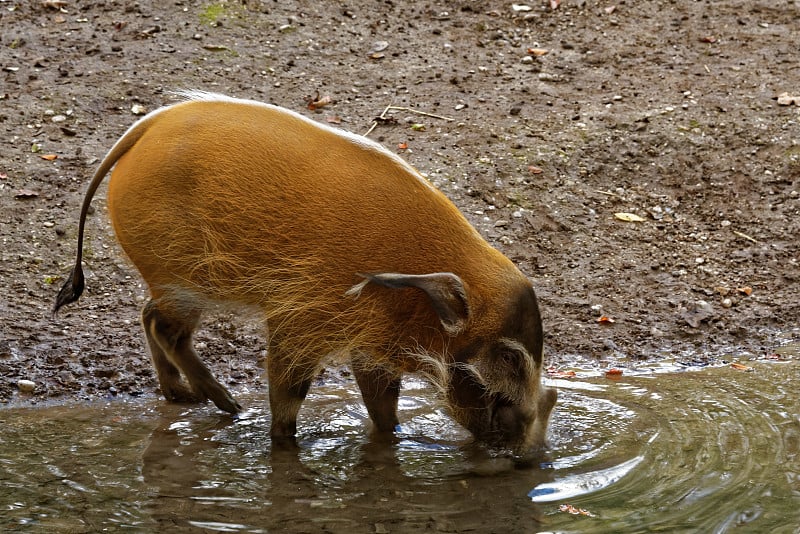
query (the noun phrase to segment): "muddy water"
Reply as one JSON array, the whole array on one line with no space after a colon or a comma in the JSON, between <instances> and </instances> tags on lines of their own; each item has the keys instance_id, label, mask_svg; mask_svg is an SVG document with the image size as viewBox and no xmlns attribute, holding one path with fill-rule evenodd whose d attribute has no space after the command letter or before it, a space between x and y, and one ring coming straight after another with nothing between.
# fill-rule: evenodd
<instances>
[{"instance_id":1,"label":"muddy water","mask_svg":"<svg viewBox=\"0 0 800 534\"><path fill-rule=\"evenodd\" d=\"M649 373L613 381L600 377L557 380L560 396L551 431L552 450L547 457L524 462L489 455L470 445L468 435L431 404L432 393L424 384L408 380L401 404L402 433L395 444L371 443L364 431L367 416L351 383L317 386L301 412L299 451L272 450L267 433L269 417L264 394L241 398L251 409L235 420L209 407L170 406L156 400L33 409L10 409L0 413L0 529L27 532L169 531L180 532L488 532L800 532L800 361L781 363L755 363L752 373L723 368L675 373Z\"/></svg>"}]
</instances>

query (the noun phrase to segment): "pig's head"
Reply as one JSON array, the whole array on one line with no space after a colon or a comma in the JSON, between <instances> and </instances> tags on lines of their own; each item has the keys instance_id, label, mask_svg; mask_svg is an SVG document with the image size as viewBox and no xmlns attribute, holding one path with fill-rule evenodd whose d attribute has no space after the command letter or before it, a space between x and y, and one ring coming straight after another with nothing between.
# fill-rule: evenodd
<instances>
[{"instance_id":1,"label":"pig's head","mask_svg":"<svg viewBox=\"0 0 800 534\"><path fill-rule=\"evenodd\" d=\"M497 297L491 300L491 307L482 314L492 329L483 336L472 340L455 355L455 362L449 369L448 399L454 418L475 435L477 439L494 446L507 447L519 452L543 448L550 414L557 397L556 390L542 386L541 382L543 333L536 297L531 284L525 283L503 298ZM486 332L478 325L477 330Z\"/></svg>"},{"instance_id":2,"label":"pig's head","mask_svg":"<svg viewBox=\"0 0 800 534\"><path fill-rule=\"evenodd\" d=\"M543 357L543 331L536 296L530 283L520 274L513 283L503 284L510 289L492 291L487 294L473 294L479 289L466 287L459 277L451 273L437 273L426 275L385 274L365 275L368 281L392 288L415 287L426 292L445 331L451 338L440 379L444 383L452 416L479 440L492 446L509 448L519 453L544 448L549 417L557 397L556 391L541 384Z\"/></svg>"}]
</instances>

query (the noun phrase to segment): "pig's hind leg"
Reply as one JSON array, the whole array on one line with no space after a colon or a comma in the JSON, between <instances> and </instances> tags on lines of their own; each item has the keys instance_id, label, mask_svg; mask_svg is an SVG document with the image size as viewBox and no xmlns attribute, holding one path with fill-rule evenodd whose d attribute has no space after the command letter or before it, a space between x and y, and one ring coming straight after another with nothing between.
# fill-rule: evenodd
<instances>
[{"instance_id":1,"label":"pig's hind leg","mask_svg":"<svg viewBox=\"0 0 800 534\"><path fill-rule=\"evenodd\" d=\"M199 311L184 314L178 318L178 314L168 314L159 308L157 301L149 300L142 312L142 323L161 388L166 399L175 402L202 402L209 398L220 409L234 414L240 411L241 407L224 387L213 376L199 358L192 346L192 334L197 326L200 315ZM188 385L181 379L181 372L186 378Z\"/></svg>"}]
</instances>

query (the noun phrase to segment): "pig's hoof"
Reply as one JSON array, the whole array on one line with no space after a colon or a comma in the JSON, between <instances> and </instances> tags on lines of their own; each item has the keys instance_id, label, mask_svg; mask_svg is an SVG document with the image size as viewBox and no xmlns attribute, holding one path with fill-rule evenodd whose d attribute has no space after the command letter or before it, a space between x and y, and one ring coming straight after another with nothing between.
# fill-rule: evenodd
<instances>
[{"instance_id":1,"label":"pig's hoof","mask_svg":"<svg viewBox=\"0 0 800 534\"><path fill-rule=\"evenodd\" d=\"M222 410L232 414L236 414L242 411L242 407L230 394L224 387L220 386L214 389L208 396L217 407Z\"/></svg>"},{"instance_id":2,"label":"pig's hoof","mask_svg":"<svg viewBox=\"0 0 800 534\"><path fill-rule=\"evenodd\" d=\"M229 395L225 398L218 400L213 401L216 406L220 409L227 412L232 414L236 414L242 411L242 407L234 398Z\"/></svg>"},{"instance_id":3,"label":"pig's hoof","mask_svg":"<svg viewBox=\"0 0 800 534\"><path fill-rule=\"evenodd\" d=\"M201 393L197 393L187 386L179 383L168 387L162 387L162 389L164 396L168 401L178 403L189 403L198 404L206 401L207 397Z\"/></svg>"}]
</instances>

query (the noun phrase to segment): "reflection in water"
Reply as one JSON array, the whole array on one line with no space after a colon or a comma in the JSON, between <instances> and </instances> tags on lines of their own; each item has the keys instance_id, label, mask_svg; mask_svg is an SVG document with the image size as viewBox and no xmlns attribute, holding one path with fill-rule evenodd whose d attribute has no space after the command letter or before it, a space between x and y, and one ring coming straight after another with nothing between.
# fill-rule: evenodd
<instances>
[{"instance_id":1,"label":"reflection in water","mask_svg":"<svg viewBox=\"0 0 800 534\"><path fill-rule=\"evenodd\" d=\"M297 450L273 449L268 438L269 418L265 398L244 398L252 408L237 418L219 414L214 408L167 405L158 401L0 411L0 531L95 532L102 530L224 532L534 532L639 532L653 530L672 532L796 532L800 523L800 362L757 364L755 372L745 373L725 368L609 380L559 380L560 396L552 427L553 449L546 458L523 462L491 455L469 444L469 436L434 406L431 390L411 381L401 402L402 431L394 443L372 443L366 431L367 417L353 384L316 387L302 410ZM592 517L560 512L562 503L589 511Z\"/></svg>"}]
</instances>

